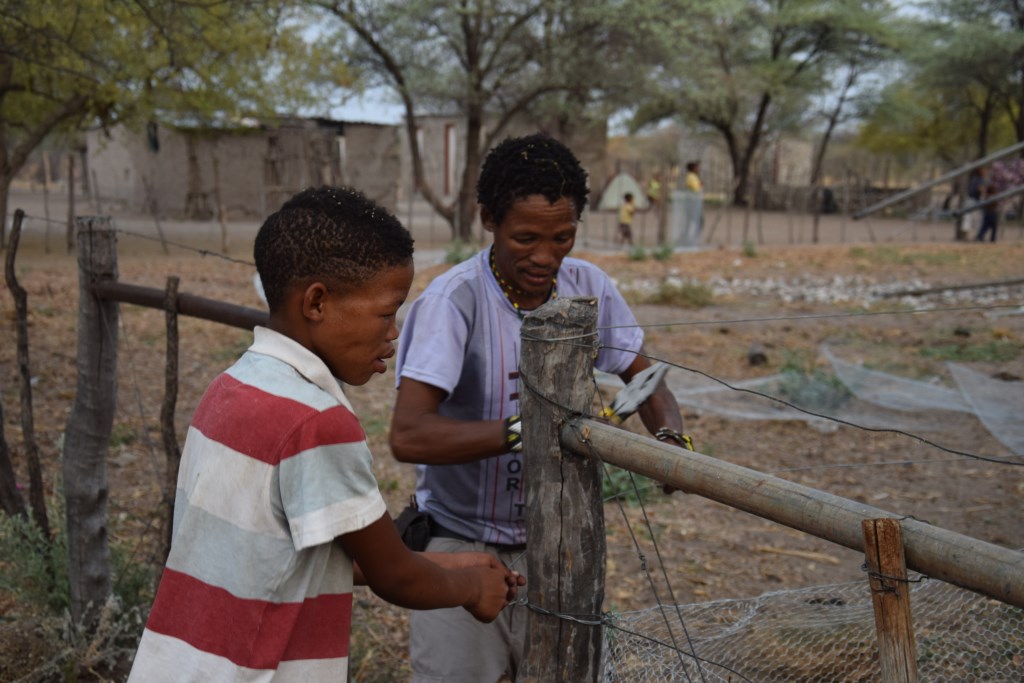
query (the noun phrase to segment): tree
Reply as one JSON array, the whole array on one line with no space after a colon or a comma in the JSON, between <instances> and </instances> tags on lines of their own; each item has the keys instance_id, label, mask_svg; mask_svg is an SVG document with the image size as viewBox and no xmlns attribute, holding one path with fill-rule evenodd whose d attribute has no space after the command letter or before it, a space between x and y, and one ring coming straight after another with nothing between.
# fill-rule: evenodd
<instances>
[{"instance_id":1,"label":"tree","mask_svg":"<svg viewBox=\"0 0 1024 683\"><path fill-rule=\"evenodd\" d=\"M402 102L415 187L439 214L451 224L454 238L469 240L475 211L475 182L483 154L497 141L515 117L529 118L563 136L589 118L602 119L609 111L597 103L619 101L632 94L625 86L625 78L635 63L632 51L642 43L627 18L636 6L646 11L659 3L584 2L580 0L364 0L312 0L312 4L336 19L356 38L351 42L353 64L369 84L387 86ZM461 178L455 198L448 203L426 180L417 130L417 117L425 113L457 114L465 123ZM331 39L345 40L344 30Z\"/></svg>"},{"instance_id":2,"label":"tree","mask_svg":"<svg viewBox=\"0 0 1024 683\"><path fill-rule=\"evenodd\" d=\"M270 111L281 101L309 102L311 84L345 80L343 62L324 60L301 40L299 24L284 24L285 9L278 0L209 0L166 2L153 0L0 0L0 151L0 215L7 216L7 197L11 182L33 152L48 136L73 133L89 126L135 123L153 118L166 119L232 117ZM308 64L318 67L316 75L296 78L295 70ZM279 59L282 49L310 59ZM0 248L5 240L5 223L0 225ZM271 86L269 75L279 77Z\"/></svg>"},{"instance_id":3,"label":"tree","mask_svg":"<svg viewBox=\"0 0 1024 683\"><path fill-rule=\"evenodd\" d=\"M996 139L999 147L1011 141L998 130L1003 123L1010 122L1017 141L1024 140L1024 89L1020 86L1024 72L1024 8L1019 3L1005 0L989 0L979 3L960 0L937 0L927 5L931 15L920 26L920 35L932 38L920 41L908 55L915 78L922 87L943 91L947 100L974 120L969 126L975 137L971 158L985 156Z\"/></svg>"},{"instance_id":4,"label":"tree","mask_svg":"<svg viewBox=\"0 0 1024 683\"><path fill-rule=\"evenodd\" d=\"M959 165L968 160L984 156L991 150L1024 139L1024 90L1020 87L1024 73L1024 9L1017 8L1017 3L993 1L980 3L957 0L938 0L925 5L926 14L908 25L903 53L906 67L901 78L887 87L880 103L861 130L860 141L866 149L890 152L928 151L949 165Z\"/></svg>"},{"instance_id":5,"label":"tree","mask_svg":"<svg viewBox=\"0 0 1024 683\"><path fill-rule=\"evenodd\" d=\"M307 50L298 24L282 25L283 9L271 0L198 0L191 2L163 2L148 0L0 0L0 169L0 215L6 215L7 195L12 179L47 136L73 133L87 126L144 121L161 117L172 120L228 118L273 110L273 104L294 97L307 102L302 90L311 80L296 80L289 60L278 58L278 49ZM69 569L73 600L73 617L88 621L106 598L110 588L104 495L88 500L91 525L88 536L75 524L77 502L68 496L68 532L72 558ZM105 470L87 465L97 459L76 458L68 451L64 469L76 472L75 484L90 491L106 491ZM318 79L345 73L324 62L314 62ZM266 72L294 81L268 88Z\"/></svg>"},{"instance_id":6,"label":"tree","mask_svg":"<svg viewBox=\"0 0 1024 683\"><path fill-rule=\"evenodd\" d=\"M738 204L746 203L752 163L766 136L804 122L809 99L827 88L826 77L837 56L850 49L851 38L862 31L852 19L861 3L848 0L760 0L751 2L681 0L675 15L686 18L675 23L680 41L665 46L664 67L658 70L654 93L634 114L634 127L671 117L712 130L721 137L729 154L736 183L732 199Z\"/></svg>"}]
</instances>

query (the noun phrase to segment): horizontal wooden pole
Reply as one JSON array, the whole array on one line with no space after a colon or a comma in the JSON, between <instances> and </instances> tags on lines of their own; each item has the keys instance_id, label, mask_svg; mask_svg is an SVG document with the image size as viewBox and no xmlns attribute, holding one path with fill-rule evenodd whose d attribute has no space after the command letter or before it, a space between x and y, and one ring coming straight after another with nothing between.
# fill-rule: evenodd
<instances>
[{"instance_id":1,"label":"horizontal wooden pole","mask_svg":"<svg viewBox=\"0 0 1024 683\"><path fill-rule=\"evenodd\" d=\"M851 214L853 219L859 219L892 205L898 203L934 186L948 181L971 171L1024 149L1024 142L1020 142L997 151L983 158L965 164L941 176L899 193L868 207Z\"/></svg>"},{"instance_id":2,"label":"horizontal wooden pole","mask_svg":"<svg viewBox=\"0 0 1024 683\"><path fill-rule=\"evenodd\" d=\"M865 519L896 518L901 520L907 565L911 569L1018 607L1024 607L1024 553L985 542L909 518L707 456L678 448L591 419L577 418L567 422L561 429L560 442L563 448L580 456L600 458L604 462L650 477L684 491L702 496L858 551L865 551L861 524Z\"/></svg>"},{"instance_id":3,"label":"horizontal wooden pole","mask_svg":"<svg viewBox=\"0 0 1024 683\"><path fill-rule=\"evenodd\" d=\"M269 315L267 311L242 306L188 294L179 293L176 299L177 305L176 309L179 314L213 321L239 328L251 330L258 325L263 326L267 324ZM150 288L113 281L101 281L92 284L92 290L98 298L164 310L165 290Z\"/></svg>"}]
</instances>

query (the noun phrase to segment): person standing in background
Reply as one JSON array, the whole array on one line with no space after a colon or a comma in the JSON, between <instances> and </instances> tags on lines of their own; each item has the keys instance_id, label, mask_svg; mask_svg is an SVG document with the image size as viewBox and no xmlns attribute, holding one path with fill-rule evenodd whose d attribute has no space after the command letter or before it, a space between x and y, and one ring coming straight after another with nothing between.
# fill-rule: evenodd
<instances>
[{"instance_id":1,"label":"person standing in background","mask_svg":"<svg viewBox=\"0 0 1024 683\"><path fill-rule=\"evenodd\" d=\"M985 167L980 167L971 171L968 176L967 197L965 208L969 208L981 201L987 183L986 178L987 172ZM960 239L969 239L969 235L980 229L984 214L979 210L965 212L962 218ZM982 239L979 232L978 241Z\"/></svg>"},{"instance_id":2,"label":"person standing in background","mask_svg":"<svg viewBox=\"0 0 1024 683\"><path fill-rule=\"evenodd\" d=\"M997 232L999 208L998 202L990 202L981 209L981 223L975 240L982 243L985 239L986 234L990 233L989 241L994 243L997 239ZM996 192L991 182L984 185L979 196L979 200L993 196Z\"/></svg>"},{"instance_id":3,"label":"person standing in background","mask_svg":"<svg viewBox=\"0 0 1024 683\"><path fill-rule=\"evenodd\" d=\"M618 225L619 231L619 244L632 246L632 227L636 210L633 193L625 193L619 213Z\"/></svg>"},{"instance_id":4,"label":"person standing in background","mask_svg":"<svg viewBox=\"0 0 1024 683\"><path fill-rule=\"evenodd\" d=\"M683 246L694 246L699 243L702 226L703 200L703 186L699 174L699 161L692 161L686 164L686 172L684 182L683 215L684 213L683 227L680 237L680 241Z\"/></svg>"}]
</instances>

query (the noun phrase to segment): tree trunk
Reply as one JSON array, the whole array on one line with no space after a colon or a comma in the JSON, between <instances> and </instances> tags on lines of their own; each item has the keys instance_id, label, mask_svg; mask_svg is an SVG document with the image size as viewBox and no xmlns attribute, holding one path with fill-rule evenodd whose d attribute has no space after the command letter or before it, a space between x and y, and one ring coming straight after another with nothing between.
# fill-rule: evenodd
<instances>
[{"instance_id":1,"label":"tree trunk","mask_svg":"<svg viewBox=\"0 0 1024 683\"><path fill-rule=\"evenodd\" d=\"M66 245L67 253L71 254L74 249L75 243L75 190L74 186L75 164L73 155L68 155L67 160L68 169L67 174L68 203L67 210L66 239Z\"/></svg>"},{"instance_id":2,"label":"tree trunk","mask_svg":"<svg viewBox=\"0 0 1024 683\"><path fill-rule=\"evenodd\" d=\"M92 291L92 284L97 281L117 281L116 235L110 226L110 218L84 217L78 220L78 248L79 284L78 336L76 361L77 383L75 398L67 421L63 466L69 558L68 567L72 617L77 623L90 624L110 594L111 584L109 567L106 458L112 429L115 405L119 307L116 302L98 299Z\"/></svg>"},{"instance_id":3,"label":"tree trunk","mask_svg":"<svg viewBox=\"0 0 1024 683\"><path fill-rule=\"evenodd\" d=\"M482 133L482 115L478 112L471 112L467 119L467 126L464 163L455 211L455 224L456 238L465 242L472 242L472 228L476 210L475 187L479 171L481 155L480 146L480 141Z\"/></svg>"}]
</instances>

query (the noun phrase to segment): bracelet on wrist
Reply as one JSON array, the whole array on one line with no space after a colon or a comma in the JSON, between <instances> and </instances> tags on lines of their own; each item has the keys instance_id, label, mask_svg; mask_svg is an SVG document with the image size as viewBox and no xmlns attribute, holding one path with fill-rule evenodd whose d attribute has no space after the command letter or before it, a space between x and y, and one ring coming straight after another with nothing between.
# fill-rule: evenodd
<instances>
[{"instance_id":1,"label":"bracelet on wrist","mask_svg":"<svg viewBox=\"0 0 1024 683\"><path fill-rule=\"evenodd\" d=\"M505 438L506 446L510 452L521 452L523 447L521 436L522 425L520 416L516 415L512 415L505 419Z\"/></svg>"},{"instance_id":2,"label":"bracelet on wrist","mask_svg":"<svg viewBox=\"0 0 1024 683\"><path fill-rule=\"evenodd\" d=\"M679 432L670 428L664 427L657 430L655 434L655 438L660 441L667 439L671 439L684 448L691 451L695 451L692 440L690 436Z\"/></svg>"}]
</instances>

